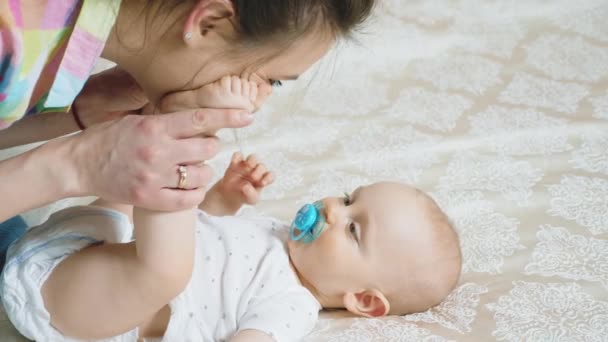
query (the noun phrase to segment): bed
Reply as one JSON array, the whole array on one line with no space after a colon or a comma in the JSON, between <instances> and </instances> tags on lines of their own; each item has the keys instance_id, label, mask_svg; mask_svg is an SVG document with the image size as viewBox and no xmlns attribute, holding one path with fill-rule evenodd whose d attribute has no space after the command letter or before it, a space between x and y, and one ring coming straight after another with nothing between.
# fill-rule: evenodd
<instances>
[{"instance_id":1,"label":"bed","mask_svg":"<svg viewBox=\"0 0 608 342\"><path fill-rule=\"evenodd\" d=\"M255 153L277 173L276 183L263 194L263 203L249 211L275 216L288 221L301 204L326 195L335 195L376 180L396 180L410 183L430 192L448 214L459 232L464 257L463 272L459 285L442 304L426 312L406 316L375 319L354 318L342 312L325 312L307 341L608 341L608 19L608 1L602 0L571 1L567 0L495 1L487 0L425 1L384 0L367 27L358 35L358 43L342 44L300 80L279 89L251 127L238 131L244 153ZM44 220L52 211L91 199L67 199L27 213L26 218L31 225ZM221 132L227 147L212 163L219 171L227 164L230 154L238 147L231 132ZM0 317L0 341L21 340L5 317Z\"/></svg>"}]
</instances>

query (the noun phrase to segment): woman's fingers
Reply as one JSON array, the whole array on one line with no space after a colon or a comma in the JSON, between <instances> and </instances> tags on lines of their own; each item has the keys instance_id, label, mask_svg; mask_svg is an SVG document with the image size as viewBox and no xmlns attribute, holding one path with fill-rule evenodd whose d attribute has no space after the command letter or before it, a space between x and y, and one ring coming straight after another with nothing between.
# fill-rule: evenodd
<instances>
[{"instance_id":1,"label":"woman's fingers","mask_svg":"<svg viewBox=\"0 0 608 342\"><path fill-rule=\"evenodd\" d=\"M171 141L165 146L164 151L167 155L167 158L176 165L181 164L195 164L212 159L219 151L221 147L219 139L213 136L214 137L196 137Z\"/></svg>"},{"instance_id":2,"label":"woman's fingers","mask_svg":"<svg viewBox=\"0 0 608 342\"><path fill-rule=\"evenodd\" d=\"M174 210L194 207L202 201L205 189L211 180L211 170L201 163L214 157L221 148L217 137L203 137L202 134L213 135L212 131L237 122L231 122L225 111L191 111L157 116L140 116L130 115L114 121L92 127L75 136L74 150L72 154L75 172L74 178L76 195L94 195L118 202L129 203L149 209L160 210ZM175 189L180 185L179 165L186 165L186 176L182 184L185 189L197 189L196 191ZM205 118L200 122L193 122L194 113L203 114Z\"/></svg>"},{"instance_id":3,"label":"woman's fingers","mask_svg":"<svg viewBox=\"0 0 608 342\"><path fill-rule=\"evenodd\" d=\"M164 177L165 181L165 188L170 188L184 190L189 190L206 187L212 179L213 173L212 169L208 165L202 164L193 164L189 165L183 165L184 175L184 181L182 182L180 188L180 180L182 176L182 172L179 172L180 166L176 166L173 170L169 170Z\"/></svg>"},{"instance_id":4,"label":"woman's fingers","mask_svg":"<svg viewBox=\"0 0 608 342\"><path fill-rule=\"evenodd\" d=\"M219 130L223 128L239 128L247 126L253 122L253 114L240 110L214 109L200 109L198 110L193 110L149 117L151 122L147 125L158 125L160 129L164 129L166 134L176 139L192 137L198 135L214 135Z\"/></svg>"}]
</instances>

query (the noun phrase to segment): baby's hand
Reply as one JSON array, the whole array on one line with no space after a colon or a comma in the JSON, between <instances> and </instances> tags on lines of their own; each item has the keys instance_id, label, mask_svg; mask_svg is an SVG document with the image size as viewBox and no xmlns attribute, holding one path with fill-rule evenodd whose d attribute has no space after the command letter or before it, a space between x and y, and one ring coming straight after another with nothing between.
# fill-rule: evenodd
<instances>
[{"instance_id":1,"label":"baby's hand","mask_svg":"<svg viewBox=\"0 0 608 342\"><path fill-rule=\"evenodd\" d=\"M219 190L228 201L241 204L244 203L252 205L257 203L259 199L261 191L267 186L271 184L274 180L274 175L261 163L257 159L253 154L244 159L240 153L236 152L233 155L229 166L220 182Z\"/></svg>"}]
</instances>

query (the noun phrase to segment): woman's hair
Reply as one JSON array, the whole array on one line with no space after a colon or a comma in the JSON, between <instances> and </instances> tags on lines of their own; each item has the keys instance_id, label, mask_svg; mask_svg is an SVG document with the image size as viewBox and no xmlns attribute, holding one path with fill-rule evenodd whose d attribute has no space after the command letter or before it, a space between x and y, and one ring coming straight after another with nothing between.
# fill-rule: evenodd
<instances>
[{"instance_id":1,"label":"woman's hair","mask_svg":"<svg viewBox=\"0 0 608 342\"><path fill-rule=\"evenodd\" d=\"M232 0L237 12L239 26L237 31L240 35L239 40L247 45L251 44L262 45L269 43L282 43L291 42L314 30L325 29L334 37L351 37L352 32L369 17L370 13L374 6L376 0Z\"/></svg>"},{"instance_id":2,"label":"woman's hair","mask_svg":"<svg viewBox=\"0 0 608 342\"><path fill-rule=\"evenodd\" d=\"M235 8L237 16L237 42L245 46L263 46L269 44L287 45L306 34L321 29L335 38L341 37L350 38L359 25L363 23L369 16L377 0L231 0ZM153 12L146 11L146 19L172 11L184 4L185 0L147 0L147 8Z\"/></svg>"}]
</instances>

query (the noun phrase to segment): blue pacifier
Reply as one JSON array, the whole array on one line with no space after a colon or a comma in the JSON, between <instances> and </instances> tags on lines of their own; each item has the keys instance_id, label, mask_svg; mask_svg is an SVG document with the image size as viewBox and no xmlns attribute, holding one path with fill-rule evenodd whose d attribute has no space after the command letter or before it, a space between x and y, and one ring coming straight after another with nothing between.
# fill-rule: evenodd
<instances>
[{"instance_id":1,"label":"blue pacifier","mask_svg":"<svg viewBox=\"0 0 608 342\"><path fill-rule=\"evenodd\" d=\"M322 203L318 201L312 204L306 204L301 208L299 209L293 222L290 227L290 236L291 240L298 241L305 243L309 243L315 240L323 231L325 224L325 219L321 213Z\"/></svg>"}]
</instances>

